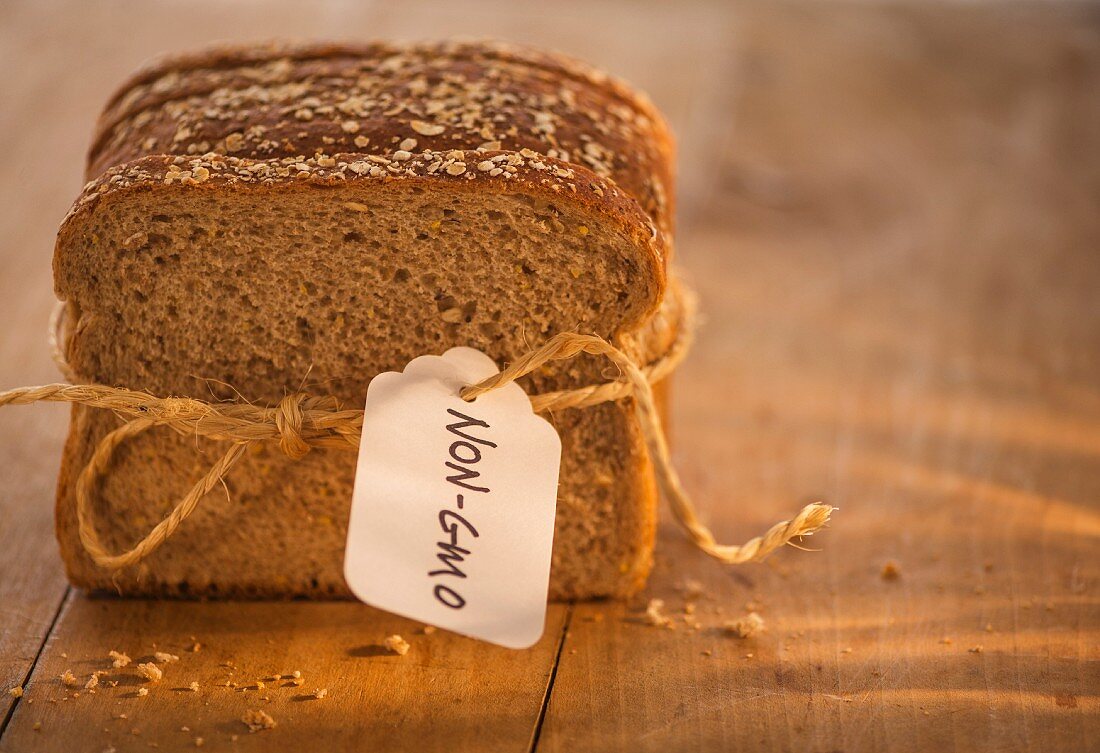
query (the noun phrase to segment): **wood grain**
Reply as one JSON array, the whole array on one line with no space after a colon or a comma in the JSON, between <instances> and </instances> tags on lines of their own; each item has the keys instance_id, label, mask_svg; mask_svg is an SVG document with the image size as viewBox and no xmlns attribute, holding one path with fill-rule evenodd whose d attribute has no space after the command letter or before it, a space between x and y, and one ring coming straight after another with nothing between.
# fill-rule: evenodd
<instances>
[{"instance_id":1,"label":"wood grain","mask_svg":"<svg viewBox=\"0 0 1100 753\"><path fill-rule=\"evenodd\" d=\"M758 567L722 571L694 552L668 526L661 540L660 563L647 596L663 598L679 623L674 631L644 625L640 606L578 605L562 656L539 748L547 750L1078 750L1094 745L1100 726L1097 538L1100 534L1100 263L1099 259L1100 97L1083 103L1081 92L1100 92L1100 49L1073 13L915 10L823 5L778 12L774 6L746 7L737 44L741 92L723 154L724 189L681 237L682 258L701 290L708 321L676 391L678 461L688 483L724 535L741 539L816 494L840 507L831 531L807 543L820 553L791 552ZM724 634L722 624L745 613L747 602L756 602L769 630L748 641ZM684 624L682 585L687 577L704 583L696 631ZM901 569L897 581L881 577L890 560Z\"/></svg>"},{"instance_id":2,"label":"wood grain","mask_svg":"<svg viewBox=\"0 0 1100 753\"><path fill-rule=\"evenodd\" d=\"M97 109L118 79L147 55L206 42L209 28L241 36L496 36L564 48L648 88L680 134L682 179L679 259L702 293L707 320L673 400L677 460L686 482L722 539L742 540L818 496L840 507L832 529L761 566L723 569L692 549L666 521L650 588L634 602L554 606L543 641L530 652L509 652L445 634L419 635L414 624L355 605L155 603L68 596L48 640L44 641L66 592L50 530L52 486L66 414L57 408L0 411L0 683L19 683L33 670L24 700L0 700L0 751L191 749L200 735L209 749L773 750L1086 751L1100 739L1100 376L1100 15L1084 4L561 3L547 8L485 0L365 4L271 2L263 8L217 3L133 5L114 0L100 4L10 2L0 6L0 62L9 73L0 123L0 321L0 379L11 386L53 380L41 334L49 308L51 235L79 185L82 152ZM100 670L111 648L146 655L158 647L182 657L142 699L131 670L119 673L120 684L66 700L58 675ZM230 661L235 682L301 669L303 687L225 688ZM752 606L767 620L764 634L740 640L722 628ZM248 708L265 708L279 725L250 735L238 718ZM643 609L650 598L664 599L675 630L648 625ZM391 631L406 635L414 650L401 659L376 648ZM330 691L322 701L302 697L319 686ZM887 562L898 564L899 579L882 577Z\"/></svg>"},{"instance_id":3,"label":"wood grain","mask_svg":"<svg viewBox=\"0 0 1100 753\"><path fill-rule=\"evenodd\" d=\"M163 749L193 749L199 737L204 747L240 751L325 749L330 750L453 750L456 741L474 741L479 751L528 751L569 607L553 606L542 642L522 653L441 632L427 637L419 624L356 604L170 603L71 597L24 698L0 744L0 751L55 750L148 750L152 741ZM152 660L155 650L172 654L180 661L161 664L165 676L158 682L143 682L133 667ZM108 669L95 693L63 686L58 678L68 670L85 682L93 671ZM251 733L241 719L249 710L263 710L277 723L273 729ZM400 633L412 646L407 656L397 656L384 647L385 637ZM134 660L128 668L112 669L108 651L122 651ZM292 685L293 672L301 672L302 686ZM328 691L324 699L313 696L321 687Z\"/></svg>"}]
</instances>

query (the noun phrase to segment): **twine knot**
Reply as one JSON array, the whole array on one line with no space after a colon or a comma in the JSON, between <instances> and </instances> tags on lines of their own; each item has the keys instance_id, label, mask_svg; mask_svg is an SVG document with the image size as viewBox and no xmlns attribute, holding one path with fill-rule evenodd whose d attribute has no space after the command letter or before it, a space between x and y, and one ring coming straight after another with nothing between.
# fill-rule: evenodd
<instances>
[{"instance_id":1,"label":"twine knot","mask_svg":"<svg viewBox=\"0 0 1100 753\"><path fill-rule=\"evenodd\" d=\"M275 424L278 431L280 449L290 458L294 460L300 459L311 451L311 445L302 435L304 416L301 404L309 397L304 393L298 392L284 397L275 409Z\"/></svg>"}]
</instances>

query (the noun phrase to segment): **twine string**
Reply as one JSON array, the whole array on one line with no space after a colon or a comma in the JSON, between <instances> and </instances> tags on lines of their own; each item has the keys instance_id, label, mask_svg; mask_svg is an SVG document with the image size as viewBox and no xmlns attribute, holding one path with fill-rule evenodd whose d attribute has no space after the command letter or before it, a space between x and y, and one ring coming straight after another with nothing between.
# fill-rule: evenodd
<instances>
[{"instance_id":1,"label":"twine string","mask_svg":"<svg viewBox=\"0 0 1100 753\"><path fill-rule=\"evenodd\" d=\"M52 384L0 392L0 406L44 401L72 403L112 411L126 422L100 440L78 478L75 491L79 538L92 560L103 569L118 570L138 563L162 545L192 513L206 494L222 482L251 444L273 442L291 459L298 460L314 449L358 449L364 411L340 409L335 398L298 392L284 397L274 408L241 403L212 403L192 398L159 397L140 391L94 384ZM604 383L529 396L535 412L586 407L631 396L660 487L684 533L701 550L724 563L735 564L761 560L793 539L813 534L827 523L834 508L818 502L804 506L794 518L773 525L767 532L740 545L720 544L701 520L674 467L651 386L673 371L692 344L694 305L689 296L678 336L663 357L643 367L602 337L572 333L560 333L489 378L461 389L460 396L468 402L523 377L551 362L569 360L583 354L604 357L620 370L620 378ZM180 433L231 443L226 451L172 509L170 513L133 547L117 555L106 550L98 535L92 513L95 490L119 446L151 428L164 426Z\"/></svg>"}]
</instances>

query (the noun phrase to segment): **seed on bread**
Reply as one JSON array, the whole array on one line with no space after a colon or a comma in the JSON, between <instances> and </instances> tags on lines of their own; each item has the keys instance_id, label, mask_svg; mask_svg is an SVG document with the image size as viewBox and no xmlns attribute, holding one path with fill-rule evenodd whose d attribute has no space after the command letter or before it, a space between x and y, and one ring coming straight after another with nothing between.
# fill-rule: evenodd
<instances>
[{"instance_id":1,"label":"seed on bread","mask_svg":"<svg viewBox=\"0 0 1100 753\"><path fill-rule=\"evenodd\" d=\"M435 136L441 134L446 130L444 126L419 120L412 120L409 125L414 131L421 135L428 136Z\"/></svg>"}]
</instances>

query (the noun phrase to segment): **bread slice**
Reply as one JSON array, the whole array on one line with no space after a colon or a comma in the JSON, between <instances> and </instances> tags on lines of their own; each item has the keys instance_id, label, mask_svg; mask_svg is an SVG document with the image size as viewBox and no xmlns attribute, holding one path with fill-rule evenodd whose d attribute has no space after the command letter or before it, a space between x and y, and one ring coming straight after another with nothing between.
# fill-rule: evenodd
<instances>
[{"instance_id":1,"label":"bread slice","mask_svg":"<svg viewBox=\"0 0 1100 753\"><path fill-rule=\"evenodd\" d=\"M56 294L69 303L67 357L81 379L153 392L271 404L299 389L336 396L344 407L360 407L372 376L460 343L479 348L503 364L562 331L592 332L611 339L643 362L661 354L677 331L678 300L665 294L669 219L667 199L668 164L642 178L638 157L667 162L672 149L665 142L604 163L615 179L547 154L583 147L581 116L557 117L554 145L519 146L521 116L510 103L479 108L481 123L437 117L453 131L445 149L399 149L424 122L432 98L415 81L491 81L502 90L530 94L552 86L643 113L639 122L660 123L614 87L539 59L477 47L407 49L379 46L383 53L323 48L261 50L246 48L175 60L140 76L109 106L90 157L90 171L119 159L90 182L59 231L55 260ZM137 567L113 575L90 562L77 538L73 486L96 443L119 422L108 414L76 408L57 495L58 538L71 580L78 586L132 594L216 597L345 597L342 558L355 461L354 453L320 450L292 462L275 447L259 447L233 469L225 492L211 493L166 544ZM550 596L561 599L628 595L644 584L651 557L657 493L630 399L550 416L562 437L563 451ZM113 551L128 548L157 523L222 450L219 444L163 430L146 433L121 449L101 486L94 515L101 538ZM265 156L262 140L229 154L152 154L160 143L161 112L201 111L203 99L234 98L234 115L221 114L195 138L213 139L227 127L285 130L273 113L237 99L249 67L259 67L305 85L296 95L317 113L299 129L294 156ZM367 97L373 103L403 99L400 114L378 115L366 104L357 131L333 115L338 131L386 142L378 153L325 151L335 137L323 97ZM531 376L523 384L530 392L564 389L607 380L606 362L583 358ZM360 89L343 93L326 78L357 70L365 80ZM387 99L378 81L419 64ZM646 210L619 179L639 190L660 183ZM519 149L493 148L512 137ZM307 65L329 66L314 78ZM221 135L222 152L237 140ZM505 56L510 70L493 73Z\"/></svg>"}]
</instances>

